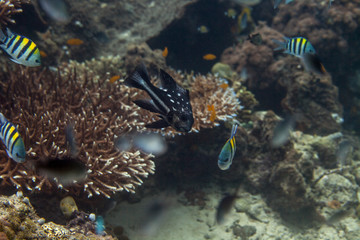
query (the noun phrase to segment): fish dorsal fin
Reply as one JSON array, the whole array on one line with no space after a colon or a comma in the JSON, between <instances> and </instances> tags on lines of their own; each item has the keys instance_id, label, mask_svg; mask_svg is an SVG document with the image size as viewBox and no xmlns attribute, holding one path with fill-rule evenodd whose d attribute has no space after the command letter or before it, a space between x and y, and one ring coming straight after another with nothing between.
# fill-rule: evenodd
<instances>
[{"instance_id":1,"label":"fish dorsal fin","mask_svg":"<svg viewBox=\"0 0 360 240\"><path fill-rule=\"evenodd\" d=\"M0 125L4 124L8 121L7 120L3 114L1 112L0 115Z\"/></svg>"},{"instance_id":2,"label":"fish dorsal fin","mask_svg":"<svg viewBox=\"0 0 360 240\"><path fill-rule=\"evenodd\" d=\"M150 78L146 69L146 67L144 63L142 61L136 68L134 72L126 79L124 83L128 86L133 87L140 89L145 90L151 85Z\"/></svg>"},{"instance_id":3,"label":"fish dorsal fin","mask_svg":"<svg viewBox=\"0 0 360 240\"><path fill-rule=\"evenodd\" d=\"M144 63L145 62L141 62L136 68L136 70L143 80L145 80L145 82L150 83L150 78L148 72Z\"/></svg>"},{"instance_id":4,"label":"fish dorsal fin","mask_svg":"<svg viewBox=\"0 0 360 240\"><path fill-rule=\"evenodd\" d=\"M160 69L160 75L161 87L164 89L169 89L167 90L174 89L176 87L176 83L172 77L166 72L162 69Z\"/></svg>"}]
</instances>

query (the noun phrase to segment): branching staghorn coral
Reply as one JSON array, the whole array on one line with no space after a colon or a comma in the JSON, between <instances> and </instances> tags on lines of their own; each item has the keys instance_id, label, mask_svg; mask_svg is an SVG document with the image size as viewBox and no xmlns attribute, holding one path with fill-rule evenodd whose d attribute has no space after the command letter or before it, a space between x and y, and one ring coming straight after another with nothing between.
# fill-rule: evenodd
<instances>
[{"instance_id":1,"label":"branching staghorn coral","mask_svg":"<svg viewBox=\"0 0 360 240\"><path fill-rule=\"evenodd\" d=\"M0 0L0 26L5 26L9 23L15 23L15 20L12 19L11 16L17 13L18 13L22 12L21 5L27 3L27 4L30 3L30 0Z\"/></svg>"},{"instance_id":2,"label":"branching staghorn coral","mask_svg":"<svg viewBox=\"0 0 360 240\"><path fill-rule=\"evenodd\" d=\"M133 105L128 105L129 98L135 97L136 93L126 93L125 86L115 85L101 81L96 83L84 73L82 81L74 72L65 79L47 70L41 71L23 70L20 71L10 71L5 82L1 82L1 110L10 121L17 125L24 140L27 151L27 161L23 164L17 164L9 158L4 150L0 150L0 176L3 184L12 184L19 188L49 192L59 188L78 194L85 193L89 197L96 195L102 195L108 197L114 193L125 190L129 192L134 192L135 186L141 185L143 178L154 172L154 164L151 160L152 155L146 155L134 150L127 152L118 152L114 146L114 139L118 136L133 130L143 128L143 124L136 122L139 108ZM63 186L52 179L39 175L34 167L35 162L50 158L62 158L70 155L65 139L65 128L69 123L73 123L76 137L79 147L78 160L84 163L88 171L87 177L83 182L79 182L69 186Z\"/></svg>"},{"instance_id":3,"label":"branching staghorn coral","mask_svg":"<svg viewBox=\"0 0 360 240\"><path fill-rule=\"evenodd\" d=\"M145 131L145 124L155 121L156 115L135 105L132 101L138 98L145 98L145 94L137 89L130 88L121 84L122 79L112 85L108 80L108 76L101 76L94 72L86 71L86 65L76 65L80 70L70 72L68 67L66 74L63 69L56 74L48 70L33 70L9 71L2 73L0 88L0 108L4 115L19 128L20 133L24 140L27 151L27 160L25 164L17 164L7 156L4 146L0 144L0 176L3 184L9 184L24 189L48 192L58 188L77 194L86 193L87 196L100 195L109 197L114 193L124 190L134 192L135 186L142 184L142 179L154 171L154 164L151 160L152 155L146 155L133 149L129 152L118 152L114 145L114 140L119 136L135 131ZM188 85L191 89L190 94L195 120L192 131L196 132L203 128L211 128L218 125L219 121L234 117L241 108L236 96L230 87L224 88L220 87L222 80L212 75L202 76L168 71L180 84ZM52 179L48 179L37 172L33 165L38 161L51 158L65 158L71 155L66 143L65 129L68 124L73 124L77 142L79 146L79 154L77 158L85 165L88 170L87 178L82 182L77 182L70 186L64 186ZM169 127L157 131L169 136L180 134ZM213 104L216 118L211 119L211 112L206 108Z\"/></svg>"},{"instance_id":4,"label":"branching staghorn coral","mask_svg":"<svg viewBox=\"0 0 360 240\"><path fill-rule=\"evenodd\" d=\"M195 121L192 130L196 132L203 128L211 128L217 126L221 120L222 121L232 118L237 115L242 108L232 88L228 87L222 87L224 80L211 74L206 75L195 75L192 73L187 74L180 71L175 71L171 69L165 69L174 79L180 85L190 90L190 98ZM105 75L107 79L114 75L119 75L124 78L124 70L120 67L124 67L123 61L117 56L110 56L108 57L103 57L98 60L94 59L81 63L75 61L71 61L62 65L62 69L59 70L67 76L74 67L81 73L90 72L96 76L96 80ZM148 112L150 111L141 110L141 114L138 119L140 122L147 123L153 122L157 118L155 114ZM174 131L170 126L160 132L165 135L173 136L180 133ZM139 90L133 89L126 90L133 93L138 92L140 97L137 98L147 98L146 94ZM206 108L214 104L216 119L210 119L212 113ZM152 77L152 82L155 82L159 79L156 77ZM245 90L244 89L244 94L250 93ZM122 78L117 82L123 82ZM254 107L252 106L244 106L247 107Z\"/></svg>"}]
</instances>

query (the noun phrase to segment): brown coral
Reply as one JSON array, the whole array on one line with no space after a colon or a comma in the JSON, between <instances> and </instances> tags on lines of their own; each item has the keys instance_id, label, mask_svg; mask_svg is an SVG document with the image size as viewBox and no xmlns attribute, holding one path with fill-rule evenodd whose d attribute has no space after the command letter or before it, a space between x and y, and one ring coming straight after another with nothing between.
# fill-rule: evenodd
<instances>
[{"instance_id":1,"label":"brown coral","mask_svg":"<svg viewBox=\"0 0 360 240\"><path fill-rule=\"evenodd\" d=\"M124 190L134 192L135 186L143 184L141 179L154 172L154 164L150 159L152 155L146 155L134 150L130 152L119 152L115 149L114 141L116 137L132 131L143 131L145 124L154 121L155 115L136 106L132 101L139 95L140 91L118 84L110 84L105 77L93 78L84 71L80 78L76 73L68 71L65 78L48 70L24 70L19 71L9 71L1 77L8 80L1 83L2 94L0 94L1 108L5 116L12 122L17 125L27 148L27 162L23 164L17 164L9 158L4 150L0 150L0 176L3 184L11 184L19 188L48 192L58 188L78 194L85 192L87 196L102 195L107 197L116 192ZM216 126L220 120L224 120L235 115L241 108L232 88L224 89L220 87L221 81L212 75L204 76L195 76L172 72L175 79L180 82L189 81L192 89L191 94L192 104L194 111L195 123L192 130L198 131L202 128L210 128ZM79 146L79 160L85 164L88 169L88 176L84 182L75 183L71 186L63 186L57 182L39 175L33 167L35 162L50 158L60 158L70 156L66 144L64 129L70 122L74 123L74 128ZM214 122L210 121L210 114L205 107L209 104L214 104L217 116ZM169 126L164 130L160 130L163 134L172 135L177 133Z\"/></svg>"},{"instance_id":2,"label":"brown coral","mask_svg":"<svg viewBox=\"0 0 360 240\"><path fill-rule=\"evenodd\" d=\"M302 126L302 130L308 133L315 133L321 135L329 134L340 130L340 124L333 119L332 114L342 115L342 108L338 99L338 89L333 84L330 75L321 78L313 74L307 73L301 64L300 60L292 56L281 53L276 54L273 49L277 46L271 39L281 39L282 35L275 30L268 27L261 21L259 25L255 30L263 36L263 45L259 46L255 46L248 41L238 45L235 49L231 47L225 50L222 56L222 61L231 65L239 74L245 67L249 75L246 85L255 95L259 101L262 108L268 108L278 112L284 111L291 114L302 113L302 118L297 122Z\"/></svg>"},{"instance_id":3,"label":"brown coral","mask_svg":"<svg viewBox=\"0 0 360 240\"><path fill-rule=\"evenodd\" d=\"M7 77L8 81L1 84L1 88L5 93L0 95L3 112L7 118L20 127L19 131L23 137L27 150L27 164L17 164L8 158L5 150L0 150L0 159L2 184L12 183L18 188L25 188L29 190L38 190L49 191L59 188L78 193L85 192L88 196L101 195L108 197L113 193L124 190L134 192L135 186L143 184L141 179L154 172L154 164L150 159L152 155L144 155L138 151L120 152L115 149L114 142L115 137L129 131L142 128L142 124L137 124L138 107L129 104L129 99L137 93L126 93L125 86L105 84L103 80L96 83L86 76L82 80L74 74L65 79L46 70L41 72L26 70L20 73L10 72ZM79 146L79 160L83 162L88 169L88 175L85 181L66 188L58 183L37 174L33 167L33 163L47 158L61 158L70 155L66 146L64 129L69 122L73 122Z\"/></svg>"},{"instance_id":4,"label":"brown coral","mask_svg":"<svg viewBox=\"0 0 360 240\"><path fill-rule=\"evenodd\" d=\"M26 3L30 3L30 1L28 0L1 0L0 3L0 26L5 26L9 23L16 23L14 22L16 21L11 18L14 14L22 12L21 5Z\"/></svg>"}]
</instances>

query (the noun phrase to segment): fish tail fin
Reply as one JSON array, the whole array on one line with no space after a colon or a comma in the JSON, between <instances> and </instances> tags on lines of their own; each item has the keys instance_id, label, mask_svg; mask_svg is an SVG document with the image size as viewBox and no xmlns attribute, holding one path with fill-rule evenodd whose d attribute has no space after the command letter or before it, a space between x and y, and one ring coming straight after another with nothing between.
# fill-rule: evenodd
<instances>
[{"instance_id":1,"label":"fish tail fin","mask_svg":"<svg viewBox=\"0 0 360 240\"><path fill-rule=\"evenodd\" d=\"M273 50L276 50L274 51L281 50L286 50L286 48L287 42L281 41L274 39L272 39L273 42L279 46Z\"/></svg>"},{"instance_id":2,"label":"fish tail fin","mask_svg":"<svg viewBox=\"0 0 360 240\"><path fill-rule=\"evenodd\" d=\"M124 81L125 85L132 87L134 87L142 90L146 90L146 87L143 86L147 85L151 85L150 80L150 78L146 69L146 67L144 63L143 62L138 65L133 73Z\"/></svg>"},{"instance_id":3,"label":"fish tail fin","mask_svg":"<svg viewBox=\"0 0 360 240\"><path fill-rule=\"evenodd\" d=\"M3 114L1 112L0 115L0 125L1 125L7 122L7 120Z\"/></svg>"},{"instance_id":4,"label":"fish tail fin","mask_svg":"<svg viewBox=\"0 0 360 240\"><path fill-rule=\"evenodd\" d=\"M231 135L230 139L235 136L238 126L238 124L234 124L232 127Z\"/></svg>"}]
</instances>

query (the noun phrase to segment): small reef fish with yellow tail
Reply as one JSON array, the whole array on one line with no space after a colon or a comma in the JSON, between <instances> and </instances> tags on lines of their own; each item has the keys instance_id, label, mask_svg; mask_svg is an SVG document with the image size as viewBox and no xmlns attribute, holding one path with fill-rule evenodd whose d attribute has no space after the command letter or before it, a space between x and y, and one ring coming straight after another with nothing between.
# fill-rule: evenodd
<instances>
[{"instance_id":1,"label":"small reef fish with yellow tail","mask_svg":"<svg viewBox=\"0 0 360 240\"><path fill-rule=\"evenodd\" d=\"M194 121L190 99L189 90L186 90L178 85L170 75L160 68L160 88L155 87L150 81L150 78L145 66L142 62L127 79L123 82L128 86L140 89L146 91L151 98L151 100L136 100L133 102L140 107L155 113L157 113L161 120L145 125L147 128L163 128L171 126L176 130L180 132L189 132L191 129Z\"/></svg>"},{"instance_id":2,"label":"small reef fish with yellow tail","mask_svg":"<svg viewBox=\"0 0 360 240\"><path fill-rule=\"evenodd\" d=\"M232 127L231 135L223 147L219 155L218 160L218 165L221 170L225 170L229 169L235 154L236 150L236 145L235 136L238 126L237 124L234 124Z\"/></svg>"},{"instance_id":3,"label":"small reef fish with yellow tail","mask_svg":"<svg viewBox=\"0 0 360 240\"><path fill-rule=\"evenodd\" d=\"M10 60L14 62L25 66L32 67L40 66L41 64L40 56L40 52L38 48L34 42L28 38L11 32L11 30L7 28L6 30L6 34L0 30L0 47L10 56Z\"/></svg>"},{"instance_id":4,"label":"small reef fish with yellow tail","mask_svg":"<svg viewBox=\"0 0 360 240\"><path fill-rule=\"evenodd\" d=\"M26 155L25 146L23 140L18 132L16 127L10 122L6 119L2 113L0 113L0 138L4 144L6 148L6 151L9 157L19 163L23 163L25 160Z\"/></svg>"},{"instance_id":5,"label":"small reef fish with yellow tail","mask_svg":"<svg viewBox=\"0 0 360 240\"><path fill-rule=\"evenodd\" d=\"M244 7L242 10L242 11L238 17L238 33L240 33L245 30L248 26L248 22L249 23L253 24L253 20L251 16L251 8L247 7Z\"/></svg>"}]
</instances>

